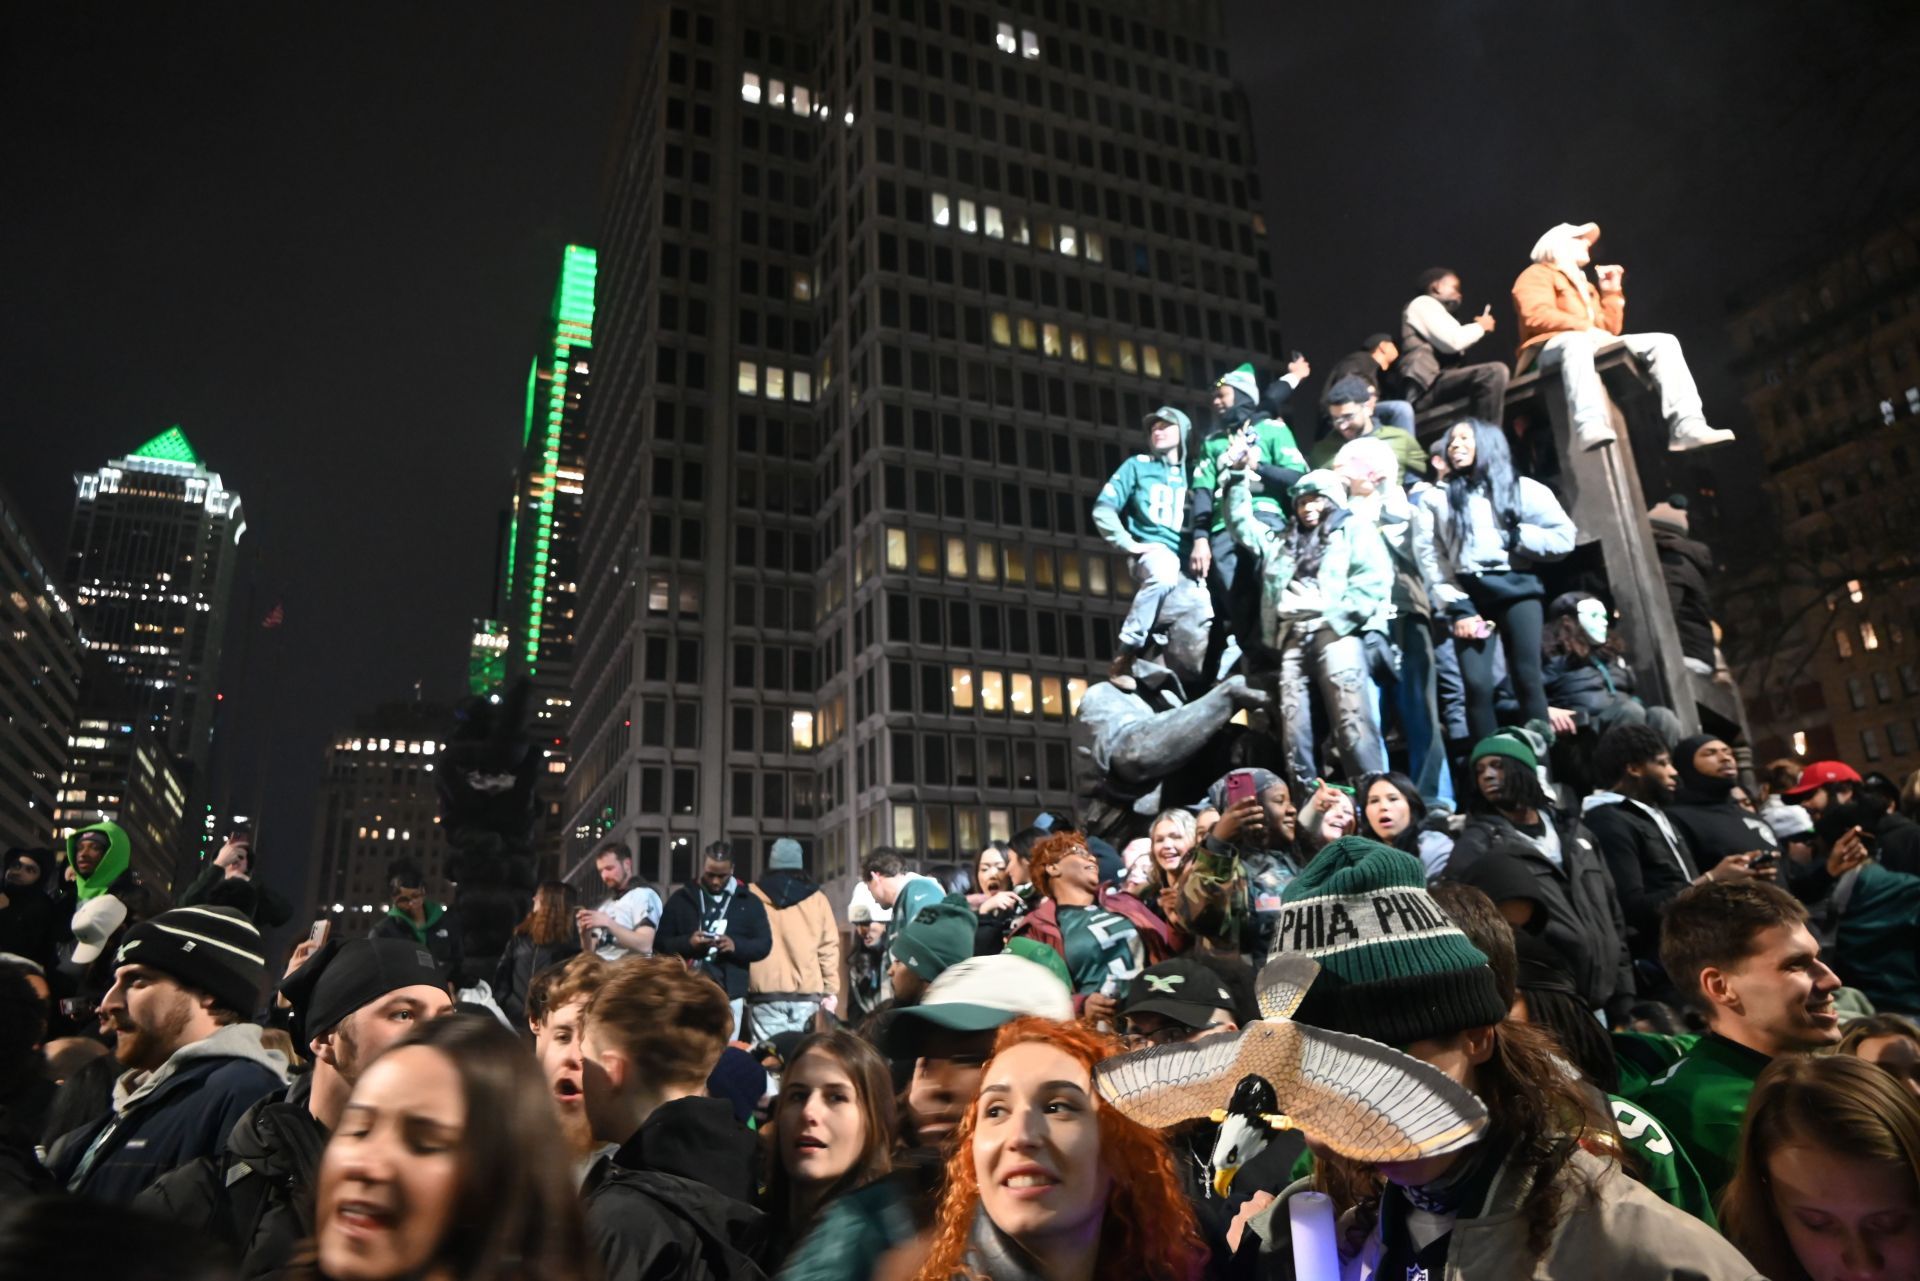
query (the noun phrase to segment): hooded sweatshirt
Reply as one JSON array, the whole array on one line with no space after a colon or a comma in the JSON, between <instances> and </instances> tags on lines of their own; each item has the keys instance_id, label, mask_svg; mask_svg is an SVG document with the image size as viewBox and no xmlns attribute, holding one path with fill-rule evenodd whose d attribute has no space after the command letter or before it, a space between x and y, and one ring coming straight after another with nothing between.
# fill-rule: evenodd
<instances>
[{"instance_id":1,"label":"hooded sweatshirt","mask_svg":"<svg viewBox=\"0 0 1920 1281\"><path fill-rule=\"evenodd\" d=\"M117 823L102 821L80 829L69 836L67 843L68 864L76 869L74 880L77 899L83 902L107 893L117 879L130 869L130 842L123 829ZM76 857L82 835L87 832L103 832L108 837L108 849L90 875L79 875Z\"/></svg>"},{"instance_id":2,"label":"hooded sweatshirt","mask_svg":"<svg viewBox=\"0 0 1920 1281\"><path fill-rule=\"evenodd\" d=\"M47 891L59 884L60 866L51 852L40 848L9 851L7 862L29 862L40 868L40 879L36 885L24 889L0 883L0 893L8 901L0 910L0 951L23 956L49 970L56 965L58 944L65 932L61 913Z\"/></svg>"},{"instance_id":3,"label":"hooded sweatshirt","mask_svg":"<svg viewBox=\"0 0 1920 1281\"><path fill-rule=\"evenodd\" d=\"M126 1204L168 1170L220 1151L241 1115L260 1099L286 1086L286 1058L261 1044L261 1027L248 1022L223 1026L205 1038L180 1048L156 1070L125 1072L113 1085L111 1114L56 1141L47 1163L68 1192L116 1204Z\"/></svg>"},{"instance_id":4,"label":"hooded sweatshirt","mask_svg":"<svg viewBox=\"0 0 1920 1281\"><path fill-rule=\"evenodd\" d=\"M1703 775L1693 765L1694 754L1707 743L1720 739L1718 735L1702 734L1683 739L1671 753L1679 778L1679 786L1667 813L1675 826L1684 834L1700 871L1710 870L1729 855L1763 850L1777 852L1781 849L1771 827L1756 814L1747 812L1730 798L1737 780Z\"/></svg>"}]
</instances>

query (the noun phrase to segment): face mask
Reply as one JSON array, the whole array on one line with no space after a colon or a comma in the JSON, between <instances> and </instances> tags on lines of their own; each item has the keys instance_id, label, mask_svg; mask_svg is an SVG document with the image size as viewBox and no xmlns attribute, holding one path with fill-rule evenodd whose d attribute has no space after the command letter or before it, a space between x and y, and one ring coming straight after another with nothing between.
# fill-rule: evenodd
<instances>
[{"instance_id":1,"label":"face mask","mask_svg":"<svg viewBox=\"0 0 1920 1281\"><path fill-rule=\"evenodd\" d=\"M1605 645L1609 632L1609 618L1605 603L1595 599L1581 600L1576 606L1576 619L1582 632L1594 646Z\"/></svg>"}]
</instances>

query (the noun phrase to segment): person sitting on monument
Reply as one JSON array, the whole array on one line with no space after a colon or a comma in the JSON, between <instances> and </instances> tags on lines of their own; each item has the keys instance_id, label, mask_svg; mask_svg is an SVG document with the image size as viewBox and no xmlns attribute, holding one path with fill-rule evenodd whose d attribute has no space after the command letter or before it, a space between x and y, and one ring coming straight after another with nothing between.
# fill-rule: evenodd
<instances>
[{"instance_id":1,"label":"person sitting on monument","mask_svg":"<svg viewBox=\"0 0 1920 1281\"><path fill-rule=\"evenodd\" d=\"M1331 391L1348 376L1361 378L1376 395L1393 393L1384 390L1390 385L1397 389L1397 376L1393 371L1401 353L1394 339L1386 333L1377 333L1367 337L1360 348L1336 360L1327 373L1320 399L1322 422L1316 426L1316 436L1324 435L1331 414L1329 410ZM1413 406L1405 400L1387 399L1378 402L1375 412L1378 419L1411 432L1415 430L1416 420Z\"/></svg>"},{"instance_id":2,"label":"person sitting on monument","mask_svg":"<svg viewBox=\"0 0 1920 1281\"><path fill-rule=\"evenodd\" d=\"M1400 355L1393 368L1402 392L1417 410L1461 397L1466 400L1469 415L1495 424L1504 421L1504 394L1510 377L1506 364L1497 360L1466 365L1466 353L1496 328L1490 306L1465 323L1457 319L1464 299L1459 274L1448 268L1433 268L1421 274L1418 294L1402 309Z\"/></svg>"},{"instance_id":3,"label":"person sitting on monument","mask_svg":"<svg viewBox=\"0 0 1920 1281\"><path fill-rule=\"evenodd\" d=\"M1425 479L1428 471L1427 454L1412 432L1380 420L1377 413L1379 405L1375 388L1357 376L1349 376L1332 385L1326 395L1326 411L1332 428L1327 435L1315 443L1309 454L1309 462L1315 469L1330 468L1340 448L1352 440L1371 437L1383 441L1393 449L1401 470L1411 484Z\"/></svg>"},{"instance_id":4,"label":"person sitting on monument","mask_svg":"<svg viewBox=\"0 0 1920 1281\"><path fill-rule=\"evenodd\" d=\"M1225 657L1212 658L1214 619L1210 596L1197 582L1183 581L1164 597L1148 650L1132 666L1135 689L1125 691L1110 681L1099 682L1085 693L1074 722L1076 756L1093 774L1083 811L1085 832L1121 844L1147 833L1151 822L1164 809L1195 804L1204 798L1207 786L1232 766L1245 729L1227 727L1239 710L1265 708L1271 699L1237 673L1216 681L1213 674L1226 666Z\"/></svg>"},{"instance_id":5,"label":"person sitting on monument","mask_svg":"<svg viewBox=\"0 0 1920 1281\"><path fill-rule=\"evenodd\" d=\"M1594 362L1600 349L1619 342L1637 357L1658 394L1660 412L1669 430L1669 451L1680 452L1731 442L1735 433L1708 426L1700 397L1677 338L1666 333L1624 334L1624 268L1618 265L1596 265L1593 281L1585 274L1601 230L1597 224L1561 224L1541 236L1531 251L1531 263L1515 280L1511 293L1519 318L1520 342L1515 372L1524 373L1536 363L1561 369L1576 448L1591 449L1615 442L1606 395Z\"/></svg>"},{"instance_id":6,"label":"person sitting on monument","mask_svg":"<svg viewBox=\"0 0 1920 1281\"><path fill-rule=\"evenodd\" d=\"M1618 724L1648 724L1670 749L1678 740L1683 729L1675 712L1663 706L1648 706L1635 695L1636 679L1613 632L1611 613L1605 601L1589 592L1576 591L1559 594L1547 606L1542 678L1549 707L1569 712L1576 728L1592 728L1598 736Z\"/></svg>"}]
</instances>

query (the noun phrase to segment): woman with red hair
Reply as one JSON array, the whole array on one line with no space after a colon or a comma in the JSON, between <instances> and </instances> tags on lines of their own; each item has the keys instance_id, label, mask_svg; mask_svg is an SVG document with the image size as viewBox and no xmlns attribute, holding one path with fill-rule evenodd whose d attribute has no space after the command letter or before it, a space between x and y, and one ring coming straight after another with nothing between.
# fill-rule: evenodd
<instances>
[{"instance_id":1,"label":"woman with red hair","mask_svg":"<svg viewBox=\"0 0 1920 1281\"><path fill-rule=\"evenodd\" d=\"M1117 1043L1081 1025L1023 1017L1001 1028L974 1104L957 1131L928 1257L916 1281L1196 1281L1207 1254L1169 1154L1158 1133L1129 1119L1100 1099L1092 1082L1095 1065L1120 1051Z\"/></svg>"}]
</instances>

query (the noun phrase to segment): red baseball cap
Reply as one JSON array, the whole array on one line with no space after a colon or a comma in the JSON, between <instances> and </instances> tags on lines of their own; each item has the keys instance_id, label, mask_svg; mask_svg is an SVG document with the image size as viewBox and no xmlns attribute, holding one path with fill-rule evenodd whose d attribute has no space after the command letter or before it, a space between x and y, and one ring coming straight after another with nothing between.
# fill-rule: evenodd
<instances>
[{"instance_id":1,"label":"red baseball cap","mask_svg":"<svg viewBox=\"0 0 1920 1281\"><path fill-rule=\"evenodd\" d=\"M1851 767L1840 761L1816 761L1808 765L1795 785L1781 793L1786 796L1804 795L1822 787L1837 783L1862 784L1861 776Z\"/></svg>"}]
</instances>

